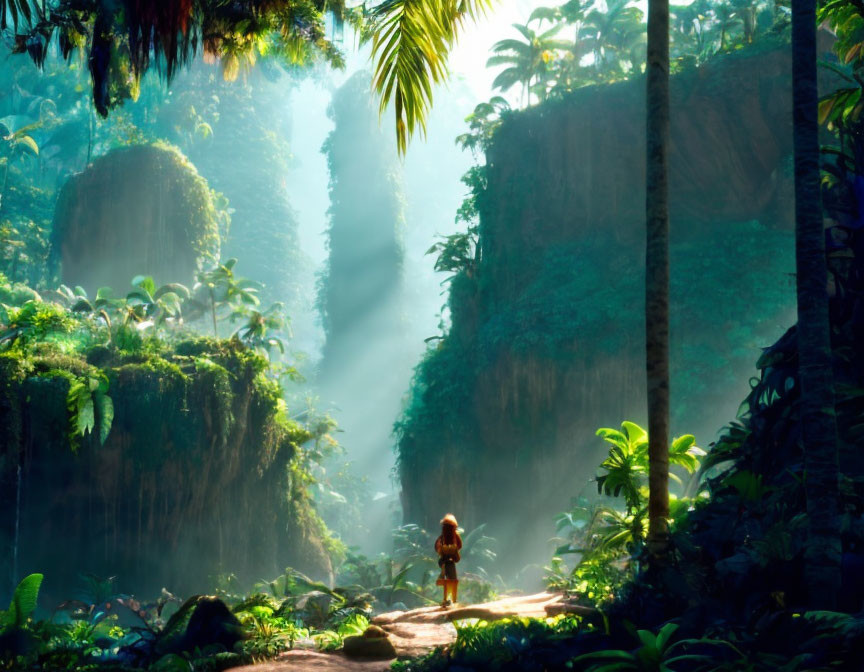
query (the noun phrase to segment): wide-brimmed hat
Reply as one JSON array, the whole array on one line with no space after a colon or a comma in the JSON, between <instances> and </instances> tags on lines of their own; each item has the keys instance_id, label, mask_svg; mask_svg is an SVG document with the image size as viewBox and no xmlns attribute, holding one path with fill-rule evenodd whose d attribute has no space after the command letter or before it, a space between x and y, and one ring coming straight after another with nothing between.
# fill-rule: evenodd
<instances>
[{"instance_id":1,"label":"wide-brimmed hat","mask_svg":"<svg viewBox=\"0 0 864 672\"><path fill-rule=\"evenodd\" d=\"M441 525L446 525L455 527L459 527L457 521L454 515L448 512L441 521Z\"/></svg>"}]
</instances>

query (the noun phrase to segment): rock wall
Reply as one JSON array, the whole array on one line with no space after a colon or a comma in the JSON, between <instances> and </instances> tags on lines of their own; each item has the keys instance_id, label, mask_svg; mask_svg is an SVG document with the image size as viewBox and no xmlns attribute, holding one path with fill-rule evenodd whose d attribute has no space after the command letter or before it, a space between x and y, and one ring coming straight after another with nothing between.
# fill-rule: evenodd
<instances>
[{"instance_id":1,"label":"rock wall","mask_svg":"<svg viewBox=\"0 0 864 672\"><path fill-rule=\"evenodd\" d=\"M137 274L152 275L161 284L169 282L191 283L197 270L206 259L213 260L219 252L221 214L215 207L211 190L192 164L177 150L167 145L155 144L136 146L115 150L95 160L81 173L70 178L60 192L56 206L52 239L52 261L63 282L71 286L81 285L93 294L99 286L111 286L119 295L129 289L130 280Z\"/></svg>"},{"instance_id":2,"label":"rock wall","mask_svg":"<svg viewBox=\"0 0 864 672\"><path fill-rule=\"evenodd\" d=\"M401 397L410 378L412 362L407 347L406 299L403 275L404 199L394 139L381 129L368 72L359 72L333 93L328 112L334 126L323 145L330 177L327 240L328 258L320 278L318 307L326 337L315 381L322 407L330 409L343 432L340 439L355 472L366 479L371 492L389 492L393 460L391 426L400 409ZM364 529L354 525L338 530L348 544L359 546L365 554L374 555L390 542L391 515L387 498L380 498L364 507Z\"/></svg>"},{"instance_id":3,"label":"rock wall","mask_svg":"<svg viewBox=\"0 0 864 672\"><path fill-rule=\"evenodd\" d=\"M182 343L166 357L123 356L97 345L85 360L57 355L0 355L0 512L0 567L3 577L39 572L46 574L45 590L57 600L71 598L82 572L118 577L119 590L143 596L157 595L162 586L181 594L213 591L217 574L233 572L243 583L278 575L289 565L324 578L331 572L324 528L309 500L297 461L298 447L310 437L305 430L283 418L277 385L263 376L264 360L233 343L204 340ZM116 416L104 446L96 438L83 439L77 452L71 451L66 397L71 379L100 371L107 375Z\"/></svg>"},{"instance_id":4,"label":"rock wall","mask_svg":"<svg viewBox=\"0 0 864 672\"><path fill-rule=\"evenodd\" d=\"M445 339L434 344L418 368L405 414L397 426L404 520L433 528L444 511L452 510L467 529L487 522L487 533L499 538L503 567L514 570L548 559L554 514L567 508L570 497L597 491L589 482L605 449L593 432L628 419L645 424L644 363L644 80L580 90L568 98L507 115L487 151L487 187L478 196L482 261L476 277L456 276L449 297L452 325ZM793 270L791 151L791 64L787 46L773 44L729 55L672 78L672 153L671 157L673 433L694 433L704 446L735 413L760 347L772 342L792 320L794 304L790 274Z\"/></svg>"}]
</instances>

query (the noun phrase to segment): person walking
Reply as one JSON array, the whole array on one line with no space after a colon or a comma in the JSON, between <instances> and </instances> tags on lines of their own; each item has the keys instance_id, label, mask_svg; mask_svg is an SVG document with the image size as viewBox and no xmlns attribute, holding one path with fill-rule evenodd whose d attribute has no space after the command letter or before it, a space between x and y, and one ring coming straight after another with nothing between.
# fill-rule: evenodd
<instances>
[{"instance_id":1,"label":"person walking","mask_svg":"<svg viewBox=\"0 0 864 672\"><path fill-rule=\"evenodd\" d=\"M442 569L436 585L443 586L444 596L441 607L446 608L456 603L458 596L458 577L455 564L461 560L460 551L462 547L462 540L458 530L458 524L454 515L449 513L441 520L442 532L435 542L435 550L439 557L438 565Z\"/></svg>"}]
</instances>

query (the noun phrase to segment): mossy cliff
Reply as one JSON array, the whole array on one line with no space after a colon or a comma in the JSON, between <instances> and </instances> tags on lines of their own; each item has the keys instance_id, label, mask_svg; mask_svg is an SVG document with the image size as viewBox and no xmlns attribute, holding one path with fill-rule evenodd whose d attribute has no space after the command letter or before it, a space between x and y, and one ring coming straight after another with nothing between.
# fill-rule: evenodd
<instances>
[{"instance_id":1,"label":"mossy cliff","mask_svg":"<svg viewBox=\"0 0 864 672\"><path fill-rule=\"evenodd\" d=\"M182 153L170 145L155 143L114 150L96 159L81 173L70 178L58 195L52 234L52 266L65 284L82 286L92 293L101 286L110 286L121 292L128 288L131 278L139 274L151 274L161 283L174 282L190 283L204 260L212 261L219 253L221 228L227 228L227 217L205 180Z\"/></svg>"},{"instance_id":2,"label":"mossy cliff","mask_svg":"<svg viewBox=\"0 0 864 672\"><path fill-rule=\"evenodd\" d=\"M289 565L323 577L329 573L328 536L308 497L300 457L301 445L311 438L302 427L286 419L278 385L264 375L266 361L235 342L201 339L181 343L157 353L128 354L101 346L90 347L86 357L61 355L59 349L42 344L26 354L0 354L0 485L0 566L7 577L15 564L19 577L36 570L45 574L47 590L60 598L81 572L118 577L120 590L143 595L156 594L163 587L186 594L213 590L216 575L230 572L247 582L277 574ZM67 395L72 379L105 374L115 414L105 445L92 435L78 440L77 453L70 444Z\"/></svg>"},{"instance_id":3,"label":"mossy cliff","mask_svg":"<svg viewBox=\"0 0 864 672\"><path fill-rule=\"evenodd\" d=\"M481 260L476 271L455 275L450 292L451 327L418 367L406 411L396 427L405 519L432 527L445 510L454 510L469 528L485 522L491 535L520 541L501 551L505 561L515 568L546 555L553 514L566 508L571 497L584 491L603 447L593 434L599 426L617 426L624 418L644 423L644 82L640 80L581 90L569 97L505 116L488 147L484 186L478 190ZM673 432L693 432L706 445L735 413L760 347L772 342L793 319L791 204L790 59L786 45L731 54L672 77L672 151L671 155ZM547 516L550 526L536 525Z\"/></svg>"}]
</instances>

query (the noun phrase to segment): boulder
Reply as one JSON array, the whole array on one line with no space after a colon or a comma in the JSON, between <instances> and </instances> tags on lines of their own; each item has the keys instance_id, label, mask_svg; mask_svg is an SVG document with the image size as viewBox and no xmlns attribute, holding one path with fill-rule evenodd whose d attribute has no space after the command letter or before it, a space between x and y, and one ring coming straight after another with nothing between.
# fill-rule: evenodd
<instances>
[{"instance_id":1,"label":"boulder","mask_svg":"<svg viewBox=\"0 0 864 672\"><path fill-rule=\"evenodd\" d=\"M346 637L343 643L343 650L345 655L351 658L384 659L392 659L397 657L397 652L386 631L376 625L370 625L362 635Z\"/></svg>"},{"instance_id":2,"label":"boulder","mask_svg":"<svg viewBox=\"0 0 864 672\"><path fill-rule=\"evenodd\" d=\"M200 600L190 618L183 640L182 650L192 651L196 648L201 649L215 645L223 646L226 651L232 651L236 643L244 638L242 626L236 617L220 599L213 597L205 597Z\"/></svg>"}]
</instances>

